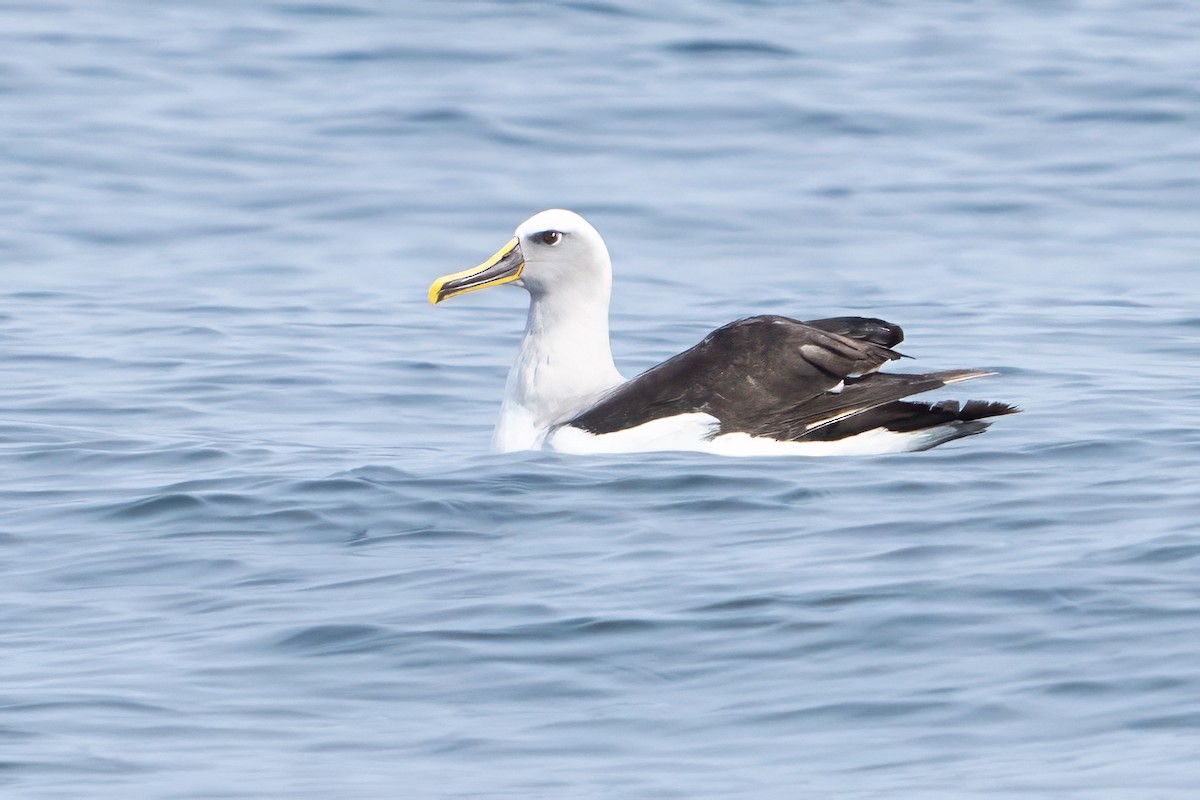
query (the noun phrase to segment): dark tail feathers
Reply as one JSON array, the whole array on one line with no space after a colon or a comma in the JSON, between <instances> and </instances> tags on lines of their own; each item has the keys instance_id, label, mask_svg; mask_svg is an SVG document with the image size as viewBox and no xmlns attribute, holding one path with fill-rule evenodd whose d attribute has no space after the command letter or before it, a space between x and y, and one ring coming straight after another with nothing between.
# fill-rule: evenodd
<instances>
[{"instance_id":1,"label":"dark tail feathers","mask_svg":"<svg viewBox=\"0 0 1200 800\"><path fill-rule=\"evenodd\" d=\"M983 432L991 424L981 421L987 418L1020 412L1019 408L1003 402L971 400L962 405L953 399L932 403L905 401L894 401L813 431L800 439L811 441L830 441L837 440L878 428L899 432L911 432L941 426L948 426L945 437L932 442L930 448L949 440Z\"/></svg>"}]
</instances>

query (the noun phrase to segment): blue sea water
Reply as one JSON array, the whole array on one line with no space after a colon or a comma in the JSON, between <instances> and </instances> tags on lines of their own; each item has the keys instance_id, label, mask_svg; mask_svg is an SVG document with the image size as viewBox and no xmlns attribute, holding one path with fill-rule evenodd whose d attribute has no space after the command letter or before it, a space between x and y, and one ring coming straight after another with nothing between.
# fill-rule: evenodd
<instances>
[{"instance_id":1,"label":"blue sea water","mask_svg":"<svg viewBox=\"0 0 1200 800\"><path fill-rule=\"evenodd\" d=\"M477 2L49 0L0 3L0 796L16 798L1198 798L1200 783L1200 9L1184 0L1011 2ZM424 293L433 277L481 262L530 213L556 205L580 210L606 235L616 268L612 326L618 366L634 375L736 316L870 314L903 324L914 369L991 367L1003 374L948 394L1021 404L988 433L925 453L880 458L734 459L678 454L588 457L487 452L503 383L523 322L523 294L506 287L429 308Z\"/></svg>"}]
</instances>

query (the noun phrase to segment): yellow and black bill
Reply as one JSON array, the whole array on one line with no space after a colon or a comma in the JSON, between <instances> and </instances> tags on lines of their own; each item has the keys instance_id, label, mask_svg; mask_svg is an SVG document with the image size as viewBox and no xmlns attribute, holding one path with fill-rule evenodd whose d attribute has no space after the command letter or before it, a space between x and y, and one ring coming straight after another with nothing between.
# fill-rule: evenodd
<instances>
[{"instance_id":1,"label":"yellow and black bill","mask_svg":"<svg viewBox=\"0 0 1200 800\"><path fill-rule=\"evenodd\" d=\"M438 278L431 286L429 292L429 300L432 305L451 297L487 287L511 282L520 278L524 264L524 260L519 239L515 237L486 261L473 268Z\"/></svg>"}]
</instances>

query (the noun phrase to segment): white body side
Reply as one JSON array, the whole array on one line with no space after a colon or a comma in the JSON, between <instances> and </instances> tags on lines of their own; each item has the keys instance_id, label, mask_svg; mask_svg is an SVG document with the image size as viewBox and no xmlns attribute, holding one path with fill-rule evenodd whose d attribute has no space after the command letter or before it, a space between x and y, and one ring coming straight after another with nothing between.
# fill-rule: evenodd
<instances>
[{"instance_id":1,"label":"white body side","mask_svg":"<svg viewBox=\"0 0 1200 800\"><path fill-rule=\"evenodd\" d=\"M655 420L630 429L598 435L573 427L562 427L545 436L542 446L555 451L573 454L602 454L665 451L681 451L702 452L725 456L800 456L819 457L841 455L872 455L910 452L924 449L952 435L952 424L910 432L898 432L876 429L835 441L798 442L751 436L745 433L730 433L709 438L720 423L714 417L701 413L690 413Z\"/></svg>"}]
</instances>

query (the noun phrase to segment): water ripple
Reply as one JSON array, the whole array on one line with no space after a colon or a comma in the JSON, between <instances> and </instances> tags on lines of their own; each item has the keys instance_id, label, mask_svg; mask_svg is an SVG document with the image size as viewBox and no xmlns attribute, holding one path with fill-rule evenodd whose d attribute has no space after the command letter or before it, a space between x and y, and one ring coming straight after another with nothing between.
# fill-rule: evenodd
<instances>
[{"instance_id":1,"label":"water ripple","mask_svg":"<svg viewBox=\"0 0 1200 800\"><path fill-rule=\"evenodd\" d=\"M654 797L1191 797L1195 793L1200 394L1193 367L1198 348L1196 12L1183 3L862 4L590 1L459 4L271 0L266 3L7 3L0 7L2 192L0 326L0 734L5 797L393 797ZM944 395L1010 401L1026 409L979 436L923 453L876 459L716 459L696 454L571 457L487 452L524 308L520 291L499 289L428 308L431 278L482 261L534 210L574 206L603 230L615 264L612 327L616 362L631 375L697 342L715 325L755 313L878 315L904 324L913 370L988 365L1002 374Z\"/></svg>"}]
</instances>

